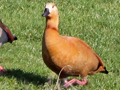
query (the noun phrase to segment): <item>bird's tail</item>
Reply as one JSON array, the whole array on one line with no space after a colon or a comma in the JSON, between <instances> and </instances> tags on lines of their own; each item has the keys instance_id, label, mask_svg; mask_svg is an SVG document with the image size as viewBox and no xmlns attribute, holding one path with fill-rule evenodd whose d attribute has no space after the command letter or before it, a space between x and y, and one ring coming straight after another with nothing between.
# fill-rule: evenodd
<instances>
[{"instance_id":1,"label":"bird's tail","mask_svg":"<svg viewBox=\"0 0 120 90\"><path fill-rule=\"evenodd\" d=\"M106 68L107 67L104 67L104 71L101 71L101 73L109 74L107 73L109 73Z\"/></svg>"}]
</instances>

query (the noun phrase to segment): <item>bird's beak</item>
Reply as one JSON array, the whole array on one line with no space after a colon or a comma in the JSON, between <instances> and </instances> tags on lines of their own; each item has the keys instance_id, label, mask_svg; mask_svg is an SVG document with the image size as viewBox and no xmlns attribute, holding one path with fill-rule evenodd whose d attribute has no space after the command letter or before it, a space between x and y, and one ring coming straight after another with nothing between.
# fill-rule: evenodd
<instances>
[{"instance_id":1,"label":"bird's beak","mask_svg":"<svg viewBox=\"0 0 120 90\"><path fill-rule=\"evenodd\" d=\"M41 15L44 17L48 16L50 13L49 14L49 9L47 8L45 8L44 13Z\"/></svg>"}]
</instances>

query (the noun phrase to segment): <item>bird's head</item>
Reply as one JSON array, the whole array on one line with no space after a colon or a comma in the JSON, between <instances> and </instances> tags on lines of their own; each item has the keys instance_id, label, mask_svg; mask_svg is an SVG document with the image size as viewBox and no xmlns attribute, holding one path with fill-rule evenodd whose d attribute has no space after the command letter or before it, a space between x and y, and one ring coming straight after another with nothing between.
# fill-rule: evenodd
<instances>
[{"instance_id":1,"label":"bird's head","mask_svg":"<svg viewBox=\"0 0 120 90\"><path fill-rule=\"evenodd\" d=\"M53 3L47 3L45 7L44 13L41 15L44 17L54 17L54 15L58 15L58 10L55 4Z\"/></svg>"}]
</instances>

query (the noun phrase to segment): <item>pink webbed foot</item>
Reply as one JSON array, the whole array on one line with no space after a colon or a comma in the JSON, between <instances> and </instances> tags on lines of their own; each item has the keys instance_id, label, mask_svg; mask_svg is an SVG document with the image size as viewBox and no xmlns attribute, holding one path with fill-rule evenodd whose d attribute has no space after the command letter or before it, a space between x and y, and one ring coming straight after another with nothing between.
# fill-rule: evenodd
<instances>
[{"instance_id":1,"label":"pink webbed foot","mask_svg":"<svg viewBox=\"0 0 120 90\"><path fill-rule=\"evenodd\" d=\"M66 83L62 86L65 88L67 88L72 85L76 83L80 85L86 85L87 84L87 80L85 79L82 80L84 81L80 81L74 78L75 79L69 80L71 81L67 81L63 82Z\"/></svg>"},{"instance_id":2,"label":"pink webbed foot","mask_svg":"<svg viewBox=\"0 0 120 90\"><path fill-rule=\"evenodd\" d=\"M0 66L0 74L3 74L7 71L4 70L2 66Z\"/></svg>"}]
</instances>

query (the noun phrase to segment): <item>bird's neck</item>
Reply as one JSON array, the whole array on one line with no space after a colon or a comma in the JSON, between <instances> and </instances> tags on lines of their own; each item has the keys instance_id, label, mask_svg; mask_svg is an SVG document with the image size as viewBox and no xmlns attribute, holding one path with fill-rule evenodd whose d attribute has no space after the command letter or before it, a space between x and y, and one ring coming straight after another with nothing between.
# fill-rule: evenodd
<instances>
[{"instance_id":1,"label":"bird's neck","mask_svg":"<svg viewBox=\"0 0 120 90\"><path fill-rule=\"evenodd\" d=\"M46 28L52 28L56 30L58 30L59 19L58 16L53 16L55 17L46 17Z\"/></svg>"},{"instance_id":2,"label":"bird's neck","mask_svg":"<svg viewBox=\"0 0 120 90\"><path fill-rule=\"evenodd\" d=\"M50 18L46 17L46 28L44 32L43 39L43 43L46 43L48 45L46 46L53 45L55 42L56 44L56 42L60 37L58 30L58 17Z\"/></svg>"}]
</instances>

